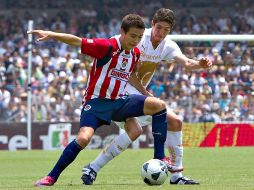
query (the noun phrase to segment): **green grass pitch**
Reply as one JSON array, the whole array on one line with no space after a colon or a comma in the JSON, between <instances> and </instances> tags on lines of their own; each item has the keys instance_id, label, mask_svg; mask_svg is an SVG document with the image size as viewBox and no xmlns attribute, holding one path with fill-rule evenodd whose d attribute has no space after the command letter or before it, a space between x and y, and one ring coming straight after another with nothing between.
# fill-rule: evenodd
<instances>
[{"instance_id":1,"label":"green grass pitch","mask_svg":"<svg viewBox=\"0 0 254 190\"><path fill-rule=\"evenodd\" d=\"M153 149L128 149L120 156L116 158L101 170L94 185L90 186L84 186L80 179L82 166L88 163L97 156L100 150L86 150L82 151L74 162L64 171L55 185L45 189L77 190L82 189L106 189L110 190L115 189L128 189L132 190L153 189L185 190L183 189L194 190L254 190L254 147L246 147L244 148L185 148L184 155L184 163L185 169L184 174L188 177L199 180L202 184L198 186L179 186L169 185L168 180L161 186L148 186L141 181L140 173L140 169L143 163L151 158L153 153ZM61 151L18 151L14 152L4 151L0 151L0 190L32 189L36 189L33 185L34 181L42 177L48 173L60 155Z\"/></svg>"}]
</instances>

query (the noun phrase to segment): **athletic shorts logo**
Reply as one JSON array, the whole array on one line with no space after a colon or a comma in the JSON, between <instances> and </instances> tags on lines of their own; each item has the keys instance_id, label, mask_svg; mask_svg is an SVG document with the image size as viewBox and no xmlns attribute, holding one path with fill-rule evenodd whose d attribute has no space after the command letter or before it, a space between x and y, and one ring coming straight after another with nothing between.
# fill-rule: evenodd
<instances>
[{"instance_id":1,"label":"athletic shorts logo","mask_svg":"<svg viewBox=\"0 0 254 190\"><path fill-rule=\"evenodd\" d=\"M84 108L84 111L87 111L91 109L91 107L88 103Z\"/></svg>"}]
</instances>

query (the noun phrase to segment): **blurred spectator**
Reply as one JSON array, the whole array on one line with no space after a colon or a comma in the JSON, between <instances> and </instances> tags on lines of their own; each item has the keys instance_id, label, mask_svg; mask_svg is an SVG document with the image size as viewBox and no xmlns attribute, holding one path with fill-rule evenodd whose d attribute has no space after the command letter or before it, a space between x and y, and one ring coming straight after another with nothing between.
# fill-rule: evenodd
<instances>
[{"instance_id":1,"label":"blurred spectator","mask_svg":"<svg viewBox=\"0 0 254 190\"><path fill-rule=\"evenodd\" d=\"M5 89L4 84L2 81L0 84L0 120L4 120L8 118L8 109L11 97L11 95L9 91Z\"/></svg>"},{"instance_id":2,"label":"blurred spectator","mask_svg":"<svg viewBox=\"0 0 254 190\"><path fill-rule=\"evenodd\" d=\"M165 91L164 87L161 83L160 81L156 80L154 84L151 85L150 89L152 94L153 94L157 97L161 97L162 94L166 92Z\"/></svg>"}]
</instances>

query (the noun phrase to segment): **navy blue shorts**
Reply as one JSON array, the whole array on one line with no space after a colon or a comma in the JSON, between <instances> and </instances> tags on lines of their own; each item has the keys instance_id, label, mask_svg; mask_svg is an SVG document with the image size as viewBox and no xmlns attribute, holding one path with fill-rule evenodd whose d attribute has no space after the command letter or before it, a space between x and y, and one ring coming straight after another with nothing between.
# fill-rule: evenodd
<instances>
[{"instance_id":1,"label":"navy blue shorts","mask_svg":"<svg viewBox=\"0 0 254 190\"><path fill-rule=\"evenodd\" d=\"M126 119L134 117L143 116L144 114L143 110L144 108L144 102L146 98L146 96L142 95L128 95L130 96L125 96L122 98L115 100L97 98L87 101L83 107L82 110L80 118L80 127L88 126L93 128L95 130L102 125L109 125L111 121L112 120L122 122L120 121L125 121Z\"/></svg>"}]
</instances>

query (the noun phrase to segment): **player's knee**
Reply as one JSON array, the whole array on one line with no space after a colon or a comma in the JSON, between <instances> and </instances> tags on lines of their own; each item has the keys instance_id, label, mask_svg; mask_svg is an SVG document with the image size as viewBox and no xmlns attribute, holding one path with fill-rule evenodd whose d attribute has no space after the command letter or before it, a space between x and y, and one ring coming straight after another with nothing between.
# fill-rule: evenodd
<instances>
[{"instance_id":1,"label":"player's knee","mask_svg":"<svg viewBox=\"0 0 254 190\"><path fill-rule=\"evenodd\" d=\"M132 141L135 141L142 133L142 129L134 129L136 130L132 130L132 131L127 133L129 137Z\"/></svg>"},{"instance_id":2,"label":"player's knee","mask_svg":"<svg viewBox=\"0 0 254 190\"><path fill-rule=\"evenodd\" d=\"M173 118L169 118L169 116L167 116L167 120L169 125L168 126L168 130L173 131L182 131L182 127L183 123L181 119L177 116Z\"/></svg>"},{"instance_id":3,"label":"player's knee","mask_svg":"<svg viewBox=\"0 0 254 190\"><path fill-rule=\"evenodd\" d=\"M129 125L125 127L126 132L131 140L133 141L137 139L142 133L143 131L141 127L137 125Z\"/></svg>"},{"instance_id":4,"label":"player's knee","mask_svg":"<svg viewBox=\"0 0 254 190\"><path fill-rule=\"evenodd\" d=\"M166 109L166 103L163 101L159 99L158 100L156 104L156 106L158 110L157 112L159 112Z\"/></svg>"},{"instance_id":5,"label":"player's knee","mask_svg":"<svg viewBox=\"0 0 254 190\"><path fill-rule=\"evenodd\" d=\"M160 112L161 111L165 109L166 109L166 105L165 102L159 99L156 99L156 102L155 100L153 106L152 110L154 110L154 113Z\"/></svg>"},{"instance_id":6,"label":"player's knee","mask_svg":"<svg viewBox=\"0 0 254 190\"><path fill-rule=\"evenodd\" d=\"M91 139L92 138L86 135L78 135L76 139L77 143L83 148L85 148L89 143Z\"/></svg>"},{"instance_id":7,"label":"player's knee","mask_svg":"<svg viewBox=\"0 0 254 190\"><path fill-rule=\"evenodd\" d=\"M141 127L138 127L133 130L134 134L135 140L141 135L143 131Z\"/></svg>"},{"instance_id":8,"label":"player's knee","mask_svg":"<svg viewBox=\"0 0 254 190\"><path fill-rule=\"evenodd\" d=\"M166 103L163 101L157 98L153 97L148 97L145 102L145 106L144 111L145 115L152 115L157 113L165 109L166 109Z\"/></svg>"}]
</instances>

